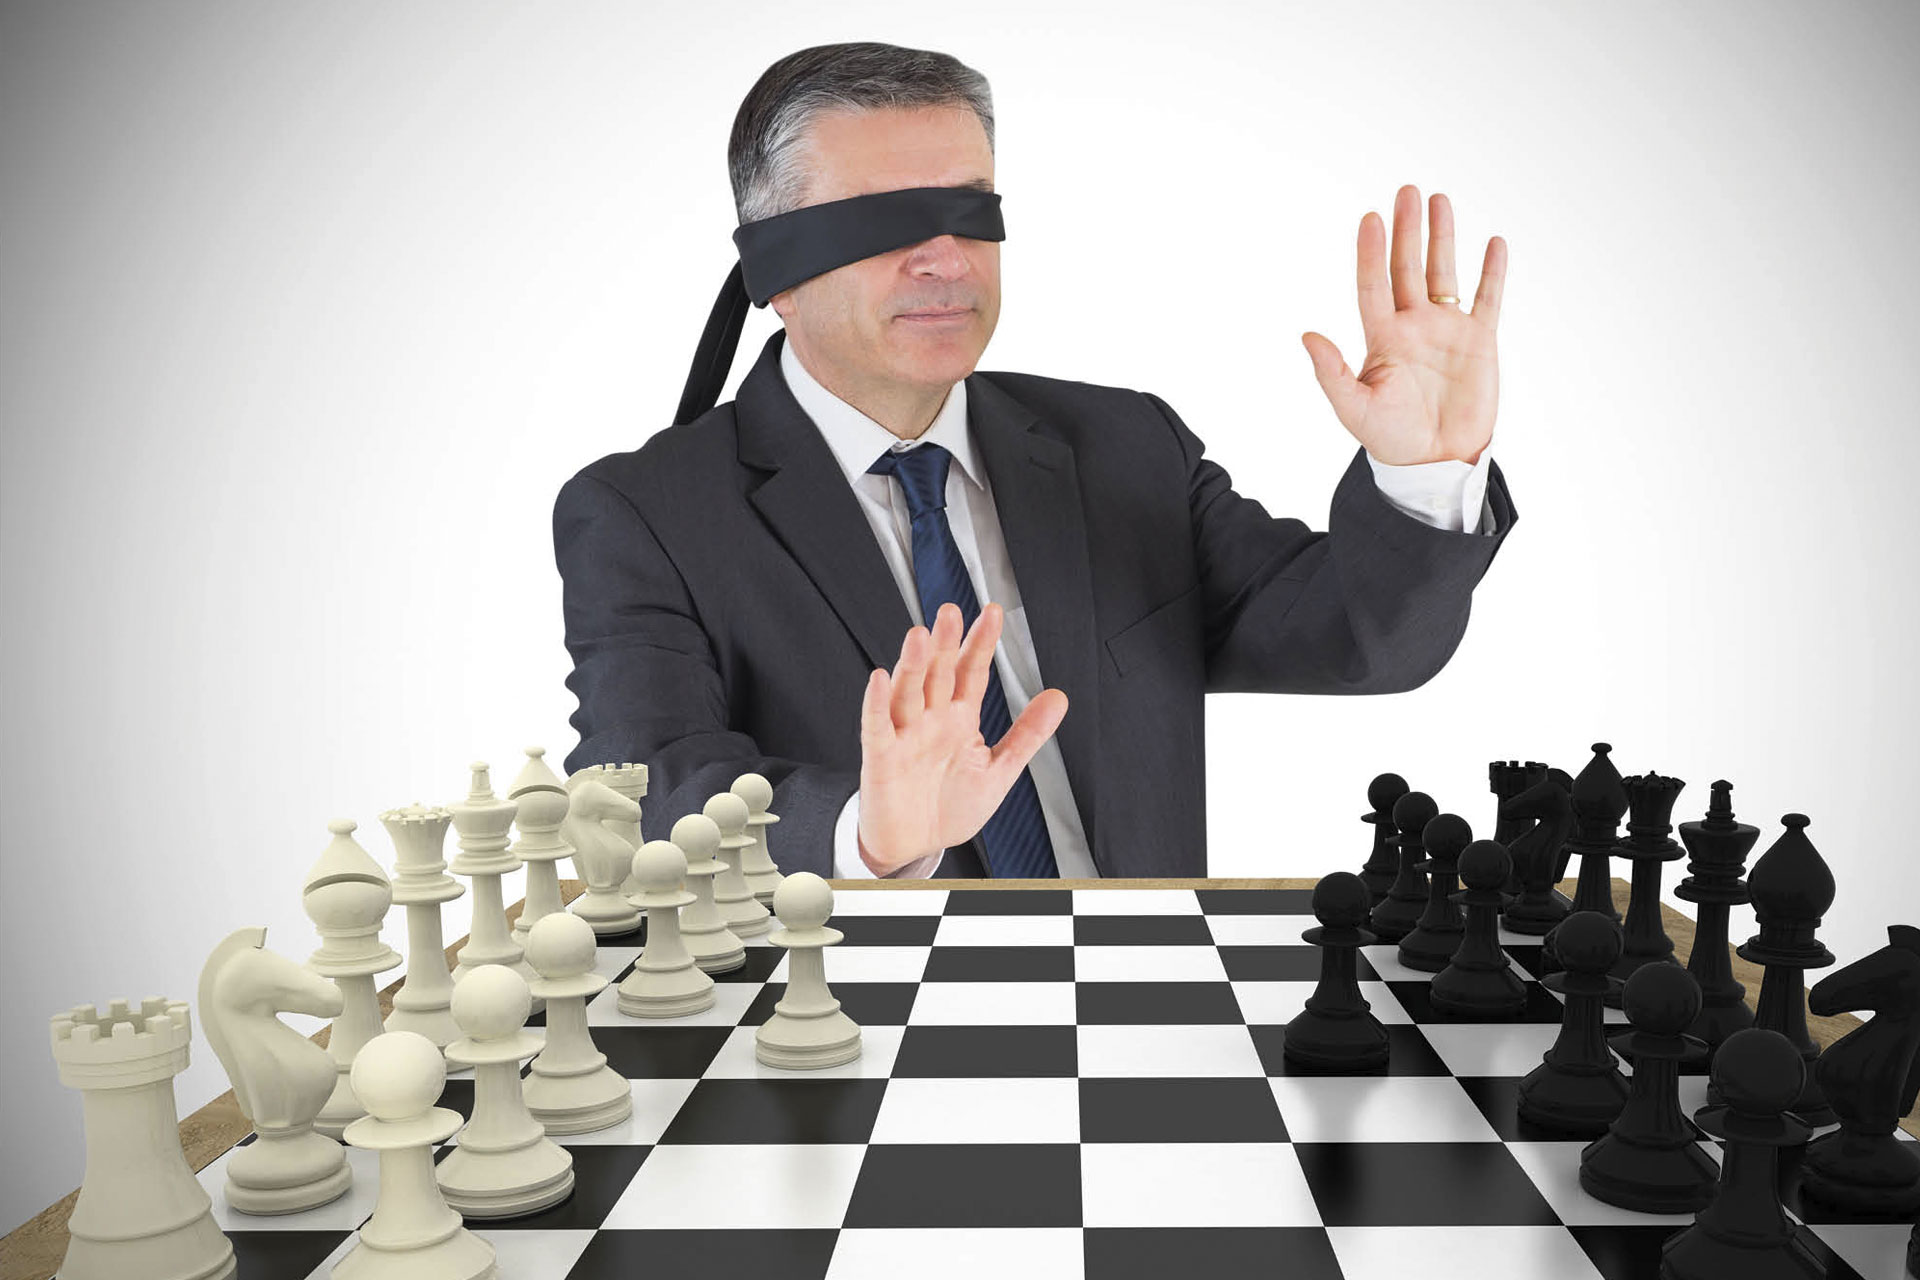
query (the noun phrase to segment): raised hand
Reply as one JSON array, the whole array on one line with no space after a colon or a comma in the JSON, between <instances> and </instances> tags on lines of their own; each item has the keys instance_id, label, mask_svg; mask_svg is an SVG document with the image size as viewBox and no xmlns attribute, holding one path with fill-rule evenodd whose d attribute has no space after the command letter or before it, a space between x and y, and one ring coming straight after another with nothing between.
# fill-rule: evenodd
<instances>
[{"instance_id":1,"label":"raised hand","mask_svg":"<svg viewBox=\"0 0 1920 1280\"><path fill-rule=\"evenodd\" d=\"M1317 378L1342 424L1379 462L1404 465L1454 458L1474 464L1490 440L1497 407L1496 329L1507 264L1507 245L1498 235L1490 238L1471 312L1461 310L1457 302L1432 302L1430 295L1456 295L1453 216L1447 197L1436 192L1430 202L1431 232L1423 281L1419 249L1420 205L1418 188L1407 184L1396 193L1390 282L1384 254L1384 223L1373 210L1363 215L1358 236L1358 295L1367 353L1360 374L1354 375L1331 340L1311 330L1302 335Z\"/></svg>"},{"instance_id":2,"label":"raised hand","mask_svg":"<svg viewBox=\"0 0 1920 1280\"><path fill-rule=\"evenodd\" d=\"M934 852L965 842L983 827L1038 749L1056 729L1067 711L1067 697L1060 689L1044 689L1031 700L998 743L989 748L980 731L981 706L1004 612L992 602L985 605L961 644L962 613L955 603L941 605L931 631L920 625L908 630L893 674L880 667L871 672L862 707L861 732L862 753L858 826L861 857L880 876Z\"/></svg>"}]
</instances>

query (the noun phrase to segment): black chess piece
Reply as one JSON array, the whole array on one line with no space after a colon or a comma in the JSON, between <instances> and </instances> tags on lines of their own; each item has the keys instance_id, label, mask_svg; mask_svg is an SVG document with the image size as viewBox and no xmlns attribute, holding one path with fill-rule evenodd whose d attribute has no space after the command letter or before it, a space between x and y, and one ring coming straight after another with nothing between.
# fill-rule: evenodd
<instances>
[{"instance_id":1,"label":"black chess piece","mask_svg":"<svg viewBox=\"0 0 1920 1280\"><path fill-rule=\"evenodd\" d=\"M1573 782L1571 797L1575 816L1575 833L1568 843L1569 855L1578 854L1581 860L1572 911L1590 911L1602 913L1617 922L1622 918L1613 905L1610 858L1618 842L1617 831L1621 819L1629 807L1623 779L1609 757L1610 743L1600 742L1591 745L1595 755Z\"/></svg>"},{"instance_id":2,"label":"black chess piece","mask_svg":"<svg viewBox=\"0 0 1920 1280\"><path fill-rule=\"evenodd\" d=\"M1810 991L1808 1005L1821 1017L1870 1009L1874 1016L1830 1045L1814 1063L1813 1072L1841 1127L1812 1140L1800 1168L1802 1196L1854 1216L1888 1216L1902 1221L1920 1210L1920 1145L1895 1138L1898 1120L1913 1107L1920 1089L1920 929L1898 924L1888 928L1889 944L1825 977Z\"/></svg>"},{"instance_id":3,"label":"black chess piece","mask_svg":"<svg viewBox=\"0 0 1920 1280\"><path fill-rule=\"evenodd\" d=\"M1673 944L1665 932L1659 899L1663 864L1686 855L1684 848L1670 837L1672 809L1685 782L1652 772L1623 779L1630 805L1628 836L1615 848L1615 854L1632 860L1630 896L1623 939L1623 953L1611 972L1623 982L1637 969L1649 963L1672 963ZM1606 1002L1617 1007L1620 993L1617 987Z\"/></svg>"},{"instance_id":4,"label":"black chess piece","mask_svg":"<svg viewBox=\"0 0 1920 1280\"><path fill-rule=\"evenodd\" d=\"M1691 856L1688 866L1689 875L1674 889L1677 897L1699 904L1695 938L1686 966L1700 984L1703 998L1700 1011L1686 1031L1704 1042L1710 1058L1727 1036L1753 1024L1753 1015L1744 1002L1745 987L1732 975L1729 950L1729 907L1750 901L1743 875L1746 857L1761 833L1757 826L1735 821L1730 799L1731 783L1722 779L1711 784L1711 798L1705 819L1680 823L1679 834Z\"/></svg>"},{"instance_id":5,"label":"black chess piece","mask_svg":"<svg viewBox=\"0 0 1920 1280\"><path fill-rule=\"evenodd\" d=\"M1553 886L1574 823L1568 776L1562 770L1552 770L1533 785L1511 796L1500 808L1504 820L1509 820L1515 834L1508 846L1516 864L1524 867L1519 897L1508 905L1500 918L1503 925L1514 932L1534 936L1545 935L1571 911L1570 903Z\"/></svg>"},{"instance_id":6,"label":"black chess piece","mask_svg":"<svg viewBox=\"0 0 1920 1280\"><path fill-rule=\"evenodd\" d=\"M1557 1040L1519 1086L1518 1116L1541 1128L1582 1137L1602 1136L1624 1108L1630 1090L1604 1037L1605 993L1620 982L1608 974L1622 947L1622 928L1602 913L1575 911L1555 931L1564 969L1543 979L1543 985L1566 997Z\"/></svg>"},{"instance_id":7,"label":"black chess piece","mask_svg":"<svg viewBox=\"0 0 1920 1280\"><path fill-rule=\"evenodd\" d=\"M1397 864L1396 852L1390 838L1397 833L1392 817L1392 806L1410 790L1404 778L1395 773L1388 772L1377 775L1368 786L1368 798L1372 811L1361 816L1361 821L1374 826L1372 848L1360 874L1369 892L1370 905L1376 905L1385 897L1394 877Z\"/></svg>"},{"instance_id":8,"label":"black chess piece","mask_svg":"<svg viewBox=\"0 0 1920 1280\"><path fill-rule=\"evenodd\" d=\"M1836 959L1814 936L1837 891L1831 871L1804 831L1811 820L1804 814L1788 813L1781 819L1787 829L1757 861L1747 877L1759 932L1736 950L1739 956L1764 967L1754 1026L1780 1032L1800 1051L1805 1068L1801 1093L1789 1109L1815 1128L1836 1122L1836 1117L1825 1098L1813 1066L1821 1051L1807 1032L1804 970L1829 967ZM1710 1090L1708 1100L1719 1102L1717 1094Z\"/></svg>"},{"instance_id":9,"label":"black chess piece","mask_svg":"<svg viewBox=\"0 0 1920 1280\"><path fill-rule=\"evenodd\" d=\"M1514 847L1514 838L1529 826L1522 816L1507 814L1507 801L1546 778L1548 766L1543 762L1494 761L1489 763L1489 788L1496 797L1496 820L1491 838L1507 848L1512 862L1508 881L1502 888L1510 897L1517 897L1522 891L1526 868L1521 859L1521 852Z\"/></svg>"},{"instance_id":10,"label":"black chess piece","mask_svg":"<svg viewBox=\"0 0 1920 1280\"><path fill-rule=\"evenodd\" d=\"M1723 1042L1712 1064L1711 1075L1726 1103L1702 1108L1694 1118L1704 1130L1725 1142L1718 1191L1691 1226L1674 1234L1663 1247L1660 1275L1665 1280L1819 1280L1827 1275L1825 1266L1810 1250L1785 1214L1777 1181L1777 1150L1805 1142L1811 1130L1787 1108L1802 1088L1806 1067L1796 1047L1778 1032L1756 1027L1736 1031Z\"/></svg>"},{"instance_id":11,"label":"black chess piece","mask_svg":"<svg viewBox=\"0 0 1920 1280\"><path fill-rule=\"evenodd\" d=\"M1410 791L1394 802L1392 816L1396 832L1390 839L1398 854L1398 872L1386 896L1373 907L1369 927L1381 942L1396 944L1414 928L1423 913L1428 895L1426 874L1420 868L1425 856L1421 833L1428 822L1437 815L1437 804L1426 792Z\"/></svg>"},{"instance_id":12,"label":"black chess piece","mask_svg":"<svg viewBox=\"0 0 1920 1280\"><path fill-rule=\"evenodd\" d=\"M1469 843L1459 856L1459 875L1467 887L1452 898L1466 907L1466 924L1461 940L1448 965L1433 977L1428 994L1434 1011L1448 1016L1488 1020L1516 1017L1526 1007L1526 986L1512 967L1498 940L1498 913L1505 900L1503 889L1510 863L1506 849L1494 840L1477 840Z\"/></svg>"},{"instance_id":13,"label":"black chess piece","mask_svg":"<svg viewBox=\"0 0 1920 1280\"><path fill-rule=\"evenodd\" d=\"M1458 888L1457 858L1472 839L1471 827L1461 815L1443 812L1430 820L1421 831L1421 843L1428 856L1420 865L1428 877L1427 905L1415 928L1400 940L1396 954L1402 964L1419 971L1438 973L1448 965L1464 934L1465 920L1463 911L1451 898Z\"/></svg>"},{"instance_id":14,"label":"black chess piece","mask_svg":"<svg viewBox=\"0 0 1920 1280\"><path fill-rule=\"evenodd\" d=\"M1682 1110L1678 1094L1679 1064L1705 1057L1705 1043L1683 1032L1700 1010L1703 993L1691 972L1673 965L1645 965L1625 982L1622 1001L1634 1030L1612 1036L1609 1045L1633 1064L1626 1104L1604 1135L1585 1146L1580 1159L1580 1185L1598 1200L1642 1213L1696 1213L1712 1200L1721 1173L1713 1160L1698 1146L1697 1133Z\"/></svg>"},{"instance_id":15,"label":"black chess piece","mask_svg":"<svg viewBox=\"0 0 1920 1280\"><path fill-rule=\"evenodd\" d=\"M1286 1024L1282 1048L1283 1058L1294 1067L1345 1074L1361 1074L1385 1069L1389 1055L1388 1033L1359 991L1357 979L1357 948L1374 942L1374 935L1362 926L1369 916L1370 896L1360 875L1338 871L1320 879L1312 894L1312 909L1320 925L1302 932L1303 941L1321 947L1321 971L1318 985L1301 1012Z\"/></svg>"}]
</instances>

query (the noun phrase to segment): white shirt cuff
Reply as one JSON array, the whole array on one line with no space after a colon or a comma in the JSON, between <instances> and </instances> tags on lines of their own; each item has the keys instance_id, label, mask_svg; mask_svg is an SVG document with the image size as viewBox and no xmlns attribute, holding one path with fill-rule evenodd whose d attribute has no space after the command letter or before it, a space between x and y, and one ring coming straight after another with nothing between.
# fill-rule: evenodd
<instances>
[{"instance_id":1,"label":"white shirt cuff","mask_svg":"<svg viewBox=\"0 0 1920 1280\"><path fill-rule=\"evenodd\" d=\"M1418 464L1388 464L1366 454L1378 489L1397 509L1436 528L1454 532L1488 532L1492 521L1486 495L1491 459L1491 448L1485 448L1473 465L1456 458Z\"/></svg>"},{"instance_id":2,"label":"white shirt cuff","mask_svg":"<svg viewBox=\"0 0 1920 1280\"><path fill-rule=\"evenodd\" d=\"M837 878L850 879L879 879L860 855L858 844L858 806L859 792L857 788L850 796L836 822L834 841L834 865ZM887 878L931 878L944 859L944 850L939 850L890 873Z\"/></svg>"}]
</instances>

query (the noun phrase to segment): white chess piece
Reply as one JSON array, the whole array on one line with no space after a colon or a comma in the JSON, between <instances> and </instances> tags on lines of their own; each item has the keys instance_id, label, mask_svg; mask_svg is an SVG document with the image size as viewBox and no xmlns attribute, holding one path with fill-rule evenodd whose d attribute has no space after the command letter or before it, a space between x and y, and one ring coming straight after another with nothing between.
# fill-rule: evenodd
<instances>
[{"instance_id":1,"label":"white chess piece","mask_svg":"<svg viewBox=\"0 0 1920 1280\"><path fill-rule=\"evenodd\" d=\"M716 907L732 932L742 938L764 934L770 929L770 912L755 897L741 871L741 857L756 841L746 832L750 813L747 801L729 791L715 794L706 803L702 812L720 829L717 856L724 868L714 879L714 896Z\"/></svg>"},{"instance_id":2,"label":"white chess piece","mask_svg":"<svg viewBox=\"0 0 1920 1280\"><path fill-rule=\"evenodd\" d=\"M518 808L514 802L498 798L491 788L488 763L477 760L470 765L471 781L468 797L450 807L460 850L450 866L453 873L470 877L474 890L472 920L468 944L455 954L457 962L452 974L456 987L476 967L497 963L521 972L523 980L536 976L525 964L523 949L514 941L505 915L501 879L522 864L510 851L507 834Z\"/></svg>"},{"instance_id":3,"label":"white chess piece","mask_svg":"<svg viewBox=\"0 0 1920 1280\"><path fill-rule=\"evenodd\" d=\"M82 1093L85 1136L85 1170L67 1227L69 1242L57 1274L65 1280L121 1280L136 1275L181 1280L227 1280L238 1272L232 1243L212 1219L211 1199L190 1170L181 1145L173 1079L188 1064L191 1029L187 1004L154 996L132 1011L124 998L112 1001L104 1018L89 1004L51 1018L51 1044L61 1083ZM27 1152L14 1152L15 1161L31 1158Z\"/></svg>"},{"instance_id":4,"label":"white chess piece","mask_svg":"<svg viewBox=\"0 0 1920 1280\"><path fill-rule=\"evenodd\" d=\"M525 902L513 925L513 938L525 950L532 927L541 919L564 908L556 863L574 853L559 833L569 808L569 797L564 785L544 760L545 748L535 745L524 748L528 761L507 791L507 797L516 803L515 827L520 836L510 851L527 866ZM541 1005L536 997L536 1012Z\"/></svg>"},{"instance_id":5,"label":"white chess piece","mask_svg":"<svg viewBox=\"0 0 1920 1280\"><path fill-rule=\"evenodd\" d=\"M529 986L511 967L484 964L456 986L452 1012L467 1036L446 1047L447 1061L475 1068L475 1101L472 1116L456 1137L457 1146L435 1167L435 1177L447 1204L467 1218L514 1218L544 1209L566 1198L575 1186L572 1153L547 1138L543 1125L528 1112L522 1091L520 1063L540 1050L541 1038L523 1029L532 1004Z\"/></svg>"},{"instance_id":6,"label":"white chess piece","mask_svg":"<svg viewBox=\"0 0 1920 1280\"><path fill-rule=\"evenodd\" d=\"M416 804L382 812L378 817L392 838L397 854L392 890L393 901L407 907L408 955L403 984L396 994L384 1025L387 1032L407 1031L420 1034L442 1049L460 1036L449 1010L454 985L445 952L442 915L443 904L465 894L465 887L447 874L443 854L445 833L453 818L450 809Z\"/></svg>"},{"instance_id":7,"label":"white chess piece","mask_svg":"<svg viewBox=\"0 0 1920 1280\"><path fill-rule=\"evenodd\" d=\"M632 1114L632 1091L628 1080L608 1066L606 1056L594 1045L585 1013L585 1002L608 986L608 979L592 971L597 939L589 923L577 916L559 910L541 918L528 935L527 957L540 976L531 986L533 993L546 1000L547 1041L523 1081L523 1096L530 1112L550 1136L592 1132L615 1125Z\"/></svg>"},{"instance_id":8,"label":"white chess piece","mask_svg":"<svg viewBox=\"0 0 1920 1280\"><path fill-rule=\"evenodd\" d=\"M638 928L641 915L620 892L635 847L620 831L627 821L638 826L639 803L620 794L601 780L606 766L590 766L575 772L567 781L570 803L561 835L573 849L575 865L587 889L568 909L587 920L600 938L628 933Z\"/></svg>"},{"instance_id":9,"label":"white chess piece","mask_svg":"<svg viewBox=\"0 0 1920 1280\"><path fill-rule=\"evenodd\" d=\"M832 913L833 891L824 879L811 872L798 872L785 877L775 897L775 911L785 928L772 932L769 942L788 949L788 976L785 994L776 1004L772 1016L756 1030L755 1057L764 1065L796 1069L817 1069L839 1065L860 1056L862 1030L843 1011L825 981L823 949L842 941L843 933L824 924Z\"/></svg>"},{"instance_id":10,"label":"white chess piece","mask_svg":"<svg viewBox=\"0 0 1920 1280\"><path fill-rule=\"evenodd\" d=\"M708 974L730 972L745 965L744 944L728 927L714 898L714 879L726 867L717 857L721 836L719 827L703 813L683 816L671 829L670 841L684 853L687 861L684 883L695 899L682 910L679 918L681 937L701 969Z\"/></svg>"},{"instance_id":11,"label":"white chess piece","mask_svg":"<svg viewBox=\"0 0 1920 1280\"><path fill-rule=\"evenodd\" d=\"M347 1124L365 1114L351 1090L349 1075L353 1058L363 1045L383 1031L373 976L401 964L401 957L382 941L379 933L392 900L391 885L376 861L351 837L358 824L346 818L328 823L333 837L307 875L302 905L321 936L322 946L306 962L311 970L334 981L344 999L343 1011L330 1028L327 1051L336 1064L337 1074L333 1092L314 1121L315 1131L339 1140Z\"/></svg>"},{"instance_id":12,"label":"white chess piece","mask_svg":"<svg viewBox=\"0 0 1920 1280\"><path fill-rule=\"evenodd\" d=\"M768 828L781 818L768 810L774 794L771 783L760 773L750 772L737 777L730 789L749 805L748 834L754 837L754 845L742 851L741 868L750 890L761 904L770 908L773 895L783 877L771 855L768 840Z\"/></svg>"},{"instance_id":13,"label":"white chess piece","mask_svg":"<svg viewBox=\"0 0 1920 1280\"><path fill-rule=\"evenodd\" d=\"M641 803L648 793L648 769L644 763L618 763L595 766L596 778L620 795L635 802L632 819L623 817L610 821L608 825L621 834L628 844L627 859L643 842L641 827ZM623 898L638 891L637 883L627 876L618 890Z\"/></svg>"},{"instance_id":14,"label":"white chess piece","mask_svg":"<svg viewBox=\"0 0 1920 1280\"><path fill-rule=\"evenodd\" d=\"M461 1127L460 1114L434 1105L445 1085L445 1065L440 1048L416 1033L395 1030L374 1039L356 1057L350 1082L368 1115L349 1125L344 1138L351 1145L379 1152L380 1169L377 1201L371 1218L360 1227L355 1245L332 1271L333 1280L496 1280L494 1246L464 1228L459 1214L446 1204L434 1177L433 1148Z\"/></svg>"},{"instance_id":15,"label":"white chess piece","mask_svg":"<svg viewBox=\"0 0 1920 1280\"><path fill-rule=\"evenodd\" d=\"M236 1148L228 1163L224 1194L229 1207L242 1213L268 1215L292 1213L332 1202L349 1188L352 1176L340 1144L314 1131L314 1121L338 1080L336 1064L327 1051L277 1018L280 1011L335 1018L346 1004L340 988L307 968L264 948L264 927L235 930L214 949L202 970L197 991L203 1031L229 1077L242 1112L257 1133L256 1141Z\"/></svg>"},{"instance_id":16,"label":"white chess piece","mask_svg":"<svg viewBox=\"0 0 1920 1280\"><path fill-rule=\"evenodd\" d=\"M687 875L688 860L680 848L671 841L647 841L631 859L631 876L642 888L630 900L647 911L647 943L633 970L619 986L616 1006L625 1015L655 1018L677 1017L702 1011L715 1005L715 982L698 964L681 937L681 911L695 899L695 894L677 887Z\"/></svg>"}]
</instances>

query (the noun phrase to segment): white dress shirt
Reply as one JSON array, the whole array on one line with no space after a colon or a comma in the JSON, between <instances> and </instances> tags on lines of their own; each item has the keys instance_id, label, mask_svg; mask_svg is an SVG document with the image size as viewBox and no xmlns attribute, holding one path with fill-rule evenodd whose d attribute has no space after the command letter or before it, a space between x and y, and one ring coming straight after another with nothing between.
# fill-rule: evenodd
<instances>
[{"instance_id":1,"label":"white dress shirt","mask_svg":"<svg viewBox=\"0 0 1920 1280\"><path fill-rule=\"evenodd\" d=\"M930 427L914 442L899 439L873 419L827 390L804 368L789 342L782 344L780 365L790 391L825 439L855 493L914 622L925 626L912 564L911 516L898 478L866 470L884 453L936 442L952 454L946 493L948 523L980 604L999 602L1005 614L994 662L1012 721L1044 685L988 480L969 431L965 382L955 382ZM1485 498L1490 452L1487 448L1474 465L1455 459L1409 465L1389 465L1368 456L1380 492L1398 509L1437 528L1460 532L1468 527L1467 512L1478 512L1474 531L1487 534L1494 520ZM1061 878L1097 876L1057 742L1050 736L1028 763ZM839 878L876 878L857 851L858 793L857 789L845 804L834 831L834 869ZM890 873L900 878L931 877L945 855L942 849Z\"/></svg>"}]
</instances>

